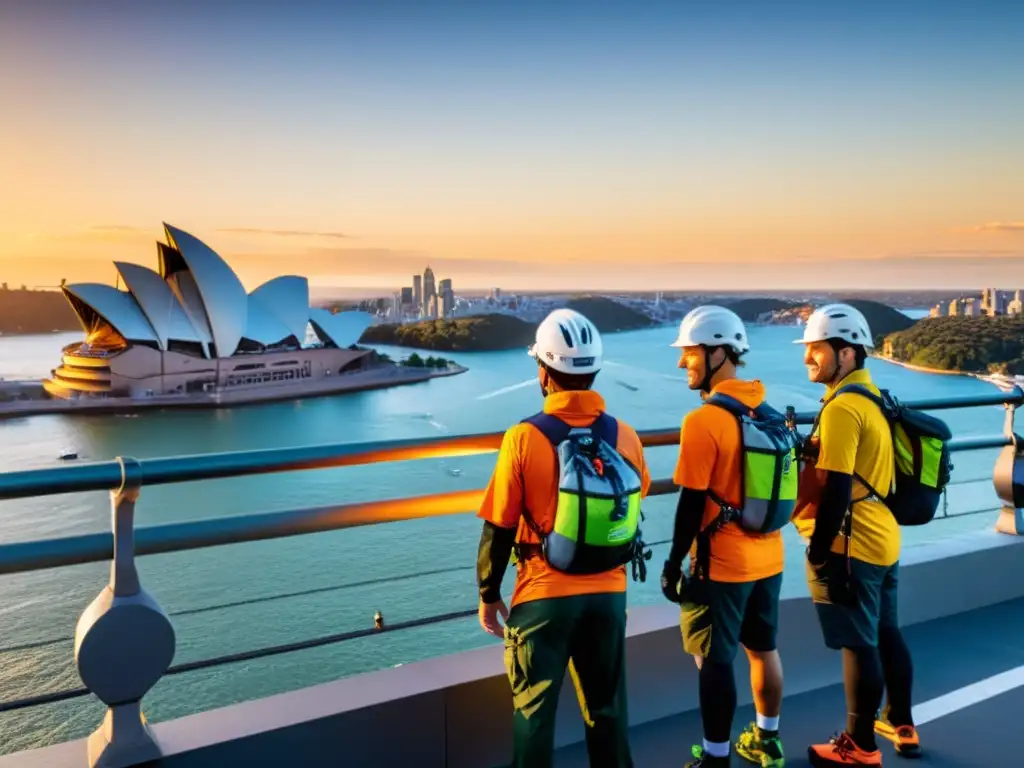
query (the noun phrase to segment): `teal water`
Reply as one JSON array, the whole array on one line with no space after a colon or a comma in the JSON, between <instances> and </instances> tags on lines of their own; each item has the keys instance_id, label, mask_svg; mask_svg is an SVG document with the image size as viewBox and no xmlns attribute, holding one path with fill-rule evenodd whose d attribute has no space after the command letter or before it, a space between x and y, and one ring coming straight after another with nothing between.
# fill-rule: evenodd
<instances>
[{"instance_id":1,"label":"teal water","mask_svg":"<svg viewBox=\"0 0 1024 768\"><path fill-rule=\"evenodd\" d=\"M138 565L145 586L172 616L178 639L176 663L370 626L375 609L394 622L475 607L474 564L479 525L471 515L464 515L142 558ZM122 455L144 457L499 430L540 408L534 364L522 351L453 355L471 370L464 375L391 390L216 411L142 413L137 416L41 417L0 422L0 471L53 466L62 447L75 447L86 462ZM137 509L139 525L479 487L486 483L493 455L281 474L144 489ZM323 648L181 675L163 680L144 700L148 717L158 721L379 668L495 643L468 619L351 641ZM78 616L108 580L108 564L94 564L0 578L0 701L80 686L70 639L21 652L10 647L73 635ZM606 336L607 365L597 381L611 411L641 429L673 427L699 401L676 368L676 352L668 347L674 328ZM110 516L107 494L93 493L0 502L0 544L107 530ZM812 409L821 389L807 382L793 327L750 328L752 349L746 374L764 380L773 405ZM84 736L97 726L103 707L89 698L0 715L0 753ZM871 360L875 380L906 399L990 393L992 386L969 378L930 375ZM0 339L0 377L45 376L74 334ZM990 478L995 451L956 455L955 480L982 479L950 489L952 511L995 508ZM1002 428L1003 409L989 407L942 414L957 435L996 433ZM993 525L994 512L945 521L904 534L907 546ZM173 615L221 604L306 589L403 576L410 578L222 609ZM647 501L646 539L668 538L674 498L664 497ZM664 547L659 547L647 584L630 584L629 602L639 606L661 600L656 582ZM653 476L668 477L675 459L672 448L649 451ZM429 576L414 575L436 569L456 569ZM791 553L800 545L788 531Z\"/></svg>"}]
</instances>

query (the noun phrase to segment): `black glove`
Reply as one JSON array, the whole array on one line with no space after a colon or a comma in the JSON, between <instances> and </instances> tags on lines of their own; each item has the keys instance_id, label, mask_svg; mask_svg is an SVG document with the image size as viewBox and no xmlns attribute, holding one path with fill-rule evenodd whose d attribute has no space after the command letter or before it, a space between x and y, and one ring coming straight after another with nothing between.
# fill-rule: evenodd
<instances>
[{"instance_id":1,"label":"black glove","mask_svg":"<svg viewBox=\"0 0 1024 768\"><path fill-rule=\"evenodd\" d=\"M666 559L661 576L661 590L666 599L671 602L679 604L682 600L683 585L684 577L682 573L681 563Z\"/></svg>"},{"instance_id":2,"label":"black glove","mask_svg":"<svg viewBox=\"0 0 1024 768\"><path fill-rule=\"evenodd\" d=\"M826 597L828 602L836 605L849 606L855 605L857 599L851 575L847 569L847 559L843 556L828 552L823 559L818 562L819 557L813 556L808 549L807 558L808 563L815 575L815 584L811 584L812 598L817 595L819 601Z\"/></svg>"}]
</instances>

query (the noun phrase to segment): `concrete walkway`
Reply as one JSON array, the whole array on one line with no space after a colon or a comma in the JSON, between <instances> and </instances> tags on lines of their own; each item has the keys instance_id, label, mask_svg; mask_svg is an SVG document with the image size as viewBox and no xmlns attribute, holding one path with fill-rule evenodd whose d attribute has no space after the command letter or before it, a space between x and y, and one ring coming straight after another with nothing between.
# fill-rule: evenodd
<instances>
[{"instance_id":1,"label":"concrete walkway","mask_svg":"<svg viewBox=\"0 0 1024 768\"><path fill-rule=\"evenodd\" d=\"M1024 765L1024 757L1015 753L1019 713L1024 710L1024 600L1017 600L910 627L905 634L915 662L915 715L924 752L923 759L908 761L898 757L889 743L880 739L884 764L944 768L1013 768ZM784 699L781 732L787 754L787 766L810 766L806 752L808 744L825 740L844 726L846 707L842 685L836 685ZM691 744L701 743L700 713L691 712L638 726L632 730L633 757L637 768L680 768L689 758ZM589 764L582 743L559 750L555 764L559 768L583 768ZM733 738L754 718L753 706L740 707L734 722ZM741 767L751 765L734 755L732 765ZM680 663L691 663L681 653ZM737 684L747 684L739 674Z\"/></svg>"}]
</instances>

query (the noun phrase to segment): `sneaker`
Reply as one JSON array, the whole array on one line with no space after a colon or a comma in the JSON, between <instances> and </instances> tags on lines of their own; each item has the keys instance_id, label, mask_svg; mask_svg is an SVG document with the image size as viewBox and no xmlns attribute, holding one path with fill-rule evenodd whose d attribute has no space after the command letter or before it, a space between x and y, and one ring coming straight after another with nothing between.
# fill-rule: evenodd
<instances>
[{"instance_id":1,"label":"sneaker","mask_svg":"<svg viewBox=\"0 0 1024 768\"><path fill-rule=\"evenodd\" d=\"M915 759L922 757L922 751L918 734L915 727L911 725L895 726L883 715L879 715L875 720L874 729L875 733L893 743L899 756Z\"/></svg>"},{"instance_id":2,"label":"sneaker","mask_svg":"<svg viewBox=\"0 0 1024 768\"><path fill-rule=\"evenodd\" d=\"M843 733L832 737L829 742L825 744L813 745L808 748L808 755L811 765L817 768L827 768L833 766L875 766L880 768L882 764L881 752L877 749L869 752L858 747L847 733Z\"/></svg>"},{"instance_id":3,"label":"sneaker","mask_svg":"<svg viewBox=\"0 0 1024 768\"><path fill-rule=\"evenodd\" d=\"M691 749L691 753L694 760L685 763L684 768L728 768L731 764L731 756L721 757L712 756L706 753L701 745L694 745Z\"/></svg>"},{"instance_id":4,"label":"sneaker","mask_svg":"<svg viewBox=\"0 0 1024 768\"><path fill-rule=\"evenodd\" d=\"M783 748L778 732L767 732L757 727L755 723L750 723L737 739L735 750L740 757L762 768L782 768L785 764Z\"/></svg>"}]
</instances>

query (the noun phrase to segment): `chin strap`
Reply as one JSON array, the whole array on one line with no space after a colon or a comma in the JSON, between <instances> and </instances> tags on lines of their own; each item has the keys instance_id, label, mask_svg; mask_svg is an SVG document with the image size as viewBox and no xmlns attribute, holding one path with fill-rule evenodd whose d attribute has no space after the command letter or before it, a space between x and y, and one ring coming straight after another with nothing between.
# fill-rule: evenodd
<instances>
[{"instance_id":1,"label":"chin strap","mask_svg":"<svg viewBox=\"0 0 1024 768\"><path fill-rule=\"evenodd\" d=\"M724 356L722 360L718 365L711 367L710 362L710 355L709 348L705 345L701 345L704 351L705 367L705 374L699 388L701 392L706 394L710 393L711 385L711 381L715 374L720 370L728 358Z\"/></svg>"}]
</instances>

